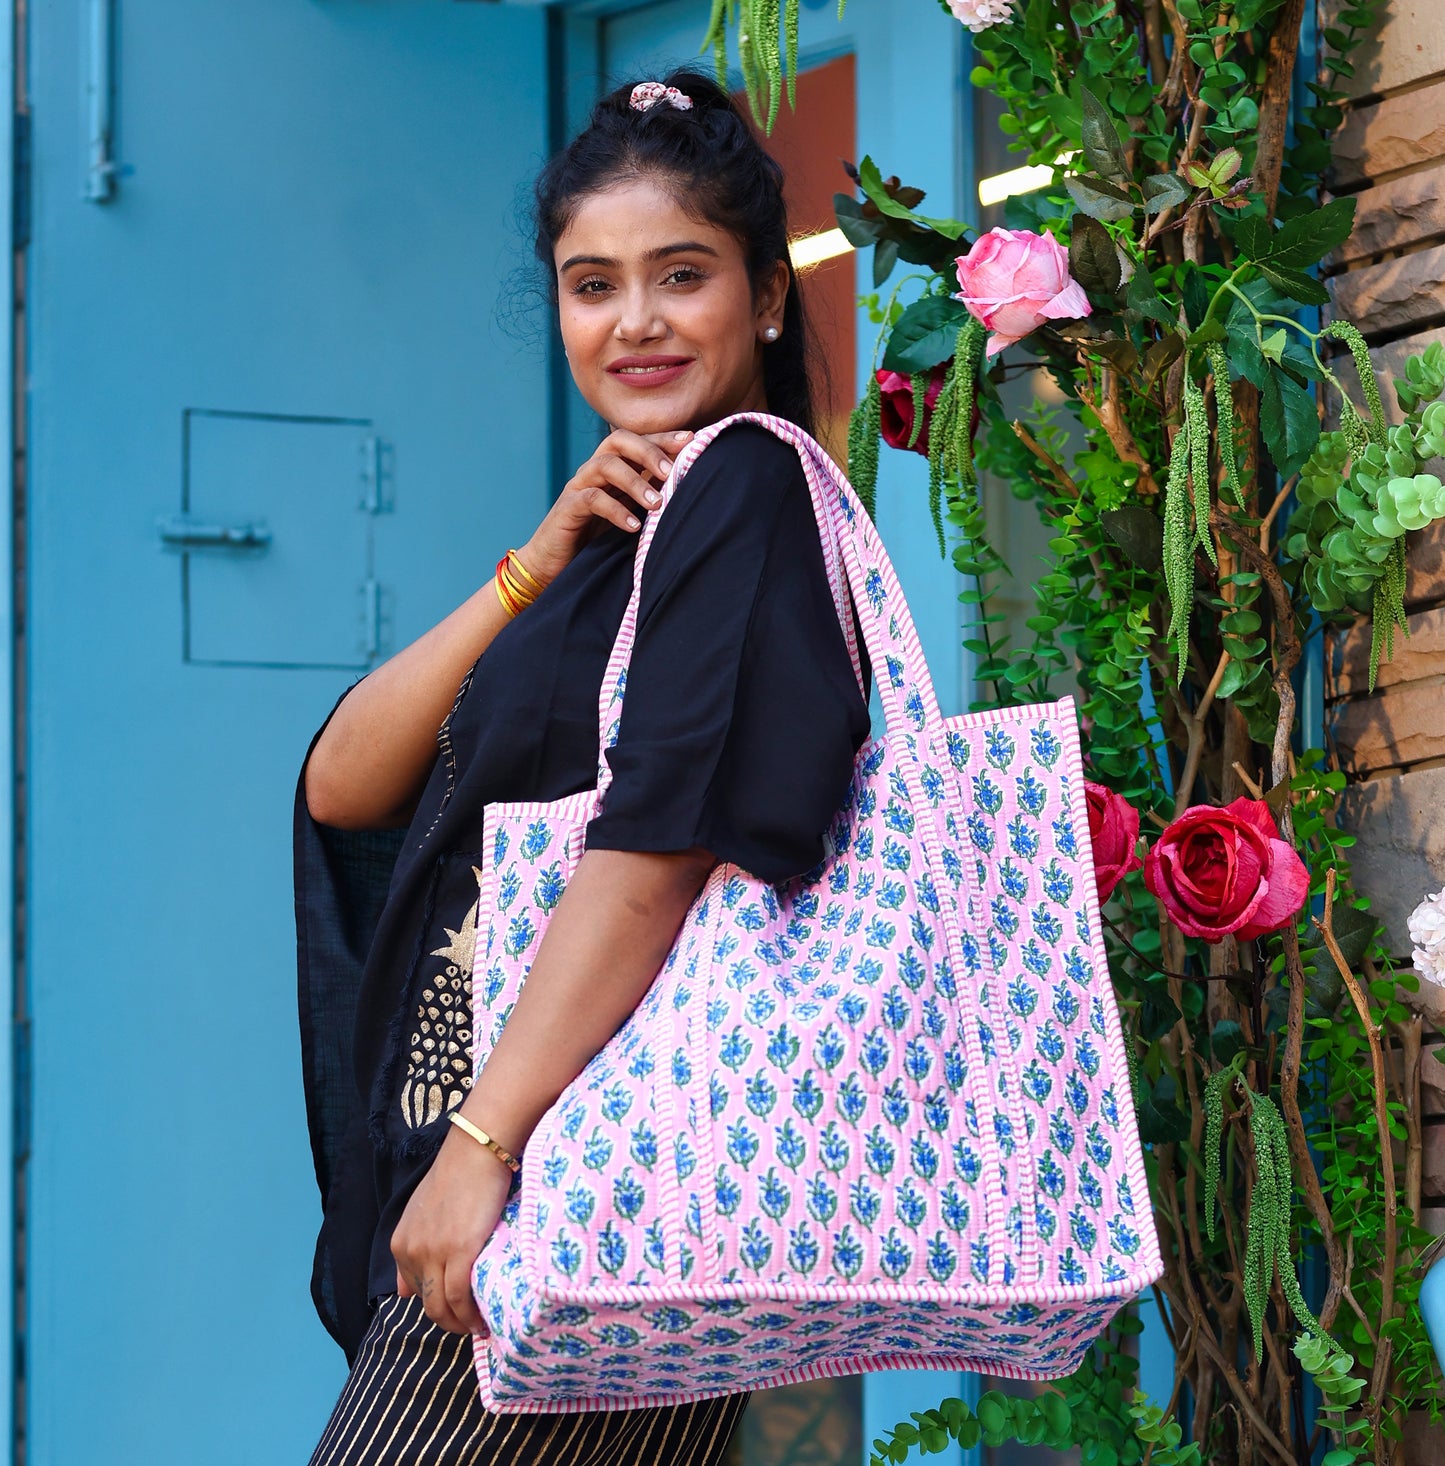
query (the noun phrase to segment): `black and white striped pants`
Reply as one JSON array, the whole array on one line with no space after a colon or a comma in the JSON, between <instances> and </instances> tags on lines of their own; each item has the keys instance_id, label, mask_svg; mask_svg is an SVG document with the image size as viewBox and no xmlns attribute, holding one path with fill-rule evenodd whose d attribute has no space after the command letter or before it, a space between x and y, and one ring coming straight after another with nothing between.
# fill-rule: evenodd
<instances>
[{"instance_id":1,"label":"black and white striped pants","mask_svg":"<svg viewBox=\"0 0 1445 1466\"><path fill-rule=\"evenodd\" d=\"M470 1338L446 1332L426 1318L420 1299L383 1298L310 1466L720 1466L748 1398L743 1394L680 1406L557 1415L494 1415L483 1409L478 1392Z\"/></svg>"}]
</instances>

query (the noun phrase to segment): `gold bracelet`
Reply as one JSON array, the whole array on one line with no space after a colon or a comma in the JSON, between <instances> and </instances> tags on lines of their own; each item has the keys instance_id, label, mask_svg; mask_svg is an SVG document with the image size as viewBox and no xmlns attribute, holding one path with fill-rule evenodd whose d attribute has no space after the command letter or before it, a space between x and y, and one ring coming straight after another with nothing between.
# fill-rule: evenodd
<instances>
[{"instance_id":1,"label":"gold bracelet","mask_svg":"<svg viewBox=\"0 0 1445 1466\"><path fill-rule=\"evenodd\" d=\"M521 1159L504 1148L485 1131L471 1122L457 1110L451 1112L448 1116L449 1121L494 1155L515 1175L521 1168Z\"/></svg>"},{"instance_id":2,"label":"gold bracelet","mask_svg":"<svg viewBox=\"0 0 1445 1466\"><path fill-rule=\"evenodd\" d=\"M534 596L539 593L546 587L527 568L516 550L509 550L506 559L508 563L533 590Z\"/></svg>"}]
</instances>

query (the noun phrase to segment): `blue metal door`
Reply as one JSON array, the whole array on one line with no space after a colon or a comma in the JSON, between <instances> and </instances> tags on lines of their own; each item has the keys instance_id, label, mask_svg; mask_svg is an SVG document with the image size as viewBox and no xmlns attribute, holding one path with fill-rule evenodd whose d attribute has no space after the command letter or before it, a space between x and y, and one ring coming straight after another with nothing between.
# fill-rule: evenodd
<instances>
[{"instance_id":1,"label":"blue metal door","mask_svg":"<svg viewBox=\"0 0 1445 1466\"><path fill-rule=\"evenodd\" d=\"M307 1284L318 1209L306 1140L295 1027L289 848L291 790L308 736L353 677L440 617L490 574L488 554L525 537L547 504L545 331L511 335L505 321L526 289L527 242L513 223L516 191L546 152L545 35L542 13L447 0L31 0L27 81L33 129L33 225L25 266L28 355L24 984L33 1068L25 1174L24 1421L28 1461L46 1466L252 1466L305 1460L341 1383L343 1361L311 1314Z\"/></svg>"}]
</instances>

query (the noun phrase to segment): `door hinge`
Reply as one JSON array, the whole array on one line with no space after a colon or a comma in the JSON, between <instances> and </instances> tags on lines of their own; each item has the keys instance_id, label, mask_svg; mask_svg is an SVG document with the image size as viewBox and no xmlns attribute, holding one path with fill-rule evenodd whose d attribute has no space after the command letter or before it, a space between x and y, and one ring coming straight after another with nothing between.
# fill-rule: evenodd
<instances>
[{"instance_id":1,"label":"door hinge","mask_svg":"<svg viewBox=\"0 0 1445 1466\"><path fill-rule=\"evenodd\" d=\"M361 585L363 636L362 652L368 660L374 660L383 654L387 613L387 591L380 581L370 577Z\"/></svg>"},{"instance_id":2,"label":"door hinge","mask_svg":"<svg viewBox=\"0 0 1445 1466\"><path fill-rule=\"evenodd\" d=\"M15 1022L12 1032L13 1054L14 1118L14 1164L17 1169L28 1163L31 1140L32 1094L32 1027L29 1019L20 1019Z\"/></svg>"},{"instance_id":3,"label":"door hinge","mask_svg":"<svg viewBox=\"0 0 1445 1466\"><path fill-rule=\"evenodd\" d=\"M26 248L30 241L31 219L31 169L32 163L31 114L27 111L12 113L12 236L13 248L18 251Z\"/></svg>"},{"instance_id":4,"label":"door hinge","mask_svg":"<svg viewBox=\"0 0 1445 1466\"><path fill-rule=\"evenodd\" d=\"M364 512L375 515L394 511L393 454L392 446L377 435L369 435L362 439L360 446L361 464L360 474L361 488L359 506Z\"/></svg>"}]
</instances>

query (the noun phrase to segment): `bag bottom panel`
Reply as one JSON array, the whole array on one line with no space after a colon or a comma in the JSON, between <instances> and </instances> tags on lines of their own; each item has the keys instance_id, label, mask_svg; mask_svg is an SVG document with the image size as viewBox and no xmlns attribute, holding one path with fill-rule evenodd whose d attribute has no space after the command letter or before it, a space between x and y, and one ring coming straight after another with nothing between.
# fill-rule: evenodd
<instances>
[{"instance_id":1,"label":"bag bottom panel","mask_svg":"<svg viewBox=\"0 0 1445 1466\"><path fill-rule=\"evenodd\" d=\"M480 1338L474 1350L483 1403L497 1413L564 1413L676 1404L818 1378L900 1369L966 1371L1027 1380L1049 1380L1070 1374L1127 1297L1117 1296L1086 1303L997 1307L919 1302L828 1301L786 1303L728 1300L675 1305L589 1308L578 1305L525 1306L509 1313L509 1322L530 1318L531 1325L501 1340Z\"/></svg>"}]
</instances>

